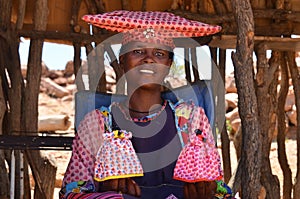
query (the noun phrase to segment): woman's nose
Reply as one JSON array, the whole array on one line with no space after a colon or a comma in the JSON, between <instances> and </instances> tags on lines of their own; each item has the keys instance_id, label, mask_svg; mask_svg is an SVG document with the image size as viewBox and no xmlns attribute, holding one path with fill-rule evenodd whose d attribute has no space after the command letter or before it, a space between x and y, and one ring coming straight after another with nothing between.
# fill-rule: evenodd
<instances>
[{"instance_id":1,"label":"woman's nose","mask_svg":"<svg viewBox=\"0 0 300 199\"><path fill-rule=\"evenodd\" d=\"M154 58L152 54L153 53L147 52L145 55L144 59L143 60L144 63L154 63L154 59L152 58Z\"/></svg>"}]
</instances>

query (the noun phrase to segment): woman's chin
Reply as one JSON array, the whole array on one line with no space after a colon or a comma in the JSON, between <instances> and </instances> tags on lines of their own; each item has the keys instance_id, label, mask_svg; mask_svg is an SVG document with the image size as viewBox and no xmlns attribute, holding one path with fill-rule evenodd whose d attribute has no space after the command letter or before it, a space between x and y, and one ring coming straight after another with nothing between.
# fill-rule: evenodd
<instances>
[{"instance_id":1,"label":"woman's chin","mask_svg":"<svg viewBox=\"0 0 300 199\"><path fill-rule=\"evenodd\" d=\"M150 90L148 91L152 90L155 91L160 89L162 85L162 84L155 83L151 82L142 82L138 83L135 83L135 84L134 88L132 87L130 87L134 89L135 90L137 89Z\"/></svg>"}]
</instances>

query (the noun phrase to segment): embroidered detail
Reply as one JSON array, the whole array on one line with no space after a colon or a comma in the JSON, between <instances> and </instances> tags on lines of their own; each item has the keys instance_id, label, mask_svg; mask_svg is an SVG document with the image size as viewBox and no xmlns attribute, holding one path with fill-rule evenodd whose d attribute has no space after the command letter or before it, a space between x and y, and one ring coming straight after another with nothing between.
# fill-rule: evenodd
<instances>
[{"instance_id":1,"label":"embroidered detail","mask_svg":"<svg viewBox=\"0 0 300 199\"><path fill-rule=\"evenodd\" d=\"M103 106L99 108L99 110L102 116L104 123L105 131L112 131L111 126L111 119L110 108Z\"/></svg>"},{"instance_id":2,"label":"embroidered detail","mask_svg":"<svg viewBox=\"0 0 300 199\"><path fill-rule=\"evenodd\" d=\"M113 131L114 135L114 138L118 138L122 139L125 138L125 135L123 131L121 130L115 130Z\"/></svg>"},{"instance_id":3,"label":"embroidered detail","mask_svg":"<svg viewBox=\"0 0 300 199\"><path fill-rule=\"evenodd\" d=\"M216 182L217 184L217 188L216 192L218 193L215 194L215 198L220 199L235 199L235 197L234 197L231 189L226 183L221 180L217 180Z\"/></svg>"},{"instance_id":4,"label":"embroidered detail","mask_svg":"<svg viewBox=\"0 0 300 199\"><path fill-rule=\"evenodd\" d=\"M143 30L143 35L144 35L146 39L148 39L152 37L155 37L155 32L153 28L147 28L144 32Z\"/></svg>"},{"instance_id":5,"label":"embroidered detail","mask_svg":"<svg viewBox=\"0 0 300 199\"><path fill-rule=\"evenodd\" d=\"M73 192L71 193L91 193L95 191L95 187L93 183L89 181L74 181L76 182L72 182L66 185L65 190L66 193L65 194Z\"/></svg>"},{"instance_id":6,"label":"embroidered detail","mask_svg":"<svg viewBox=\"0 0 300 199\"><path fill-rule=\"evenodd\" d=\"M110 116L109 115L109 111L107 107L102 106L100 109L101 114L106 117Z\"/></svg>"},{"instance_id":7,"label":"embroidered detail","mask_svg":"<svg viewBox=\"0 0 300 199\"><path fill-rule=\"evenodd\" d=\"M188 127L187 125L190 118L191 118L192 106L188 106L187 104L183 103L182 103L178 105L175 110L175 113L178 119L178 124L181 129L181 130L186 132Z\"/></svg>"},{"instance_id":8,"label":"embroidered detail","mask_svg":"<svg viewBox=\"0 0 300 199\"><path fill-rule=\"evenodd\" d=\"M206 142L206 139L203 135L202 131L200 129L196 129L195 132L196 136L200 138L203 142Z\"/></svg>"}]
</instances>

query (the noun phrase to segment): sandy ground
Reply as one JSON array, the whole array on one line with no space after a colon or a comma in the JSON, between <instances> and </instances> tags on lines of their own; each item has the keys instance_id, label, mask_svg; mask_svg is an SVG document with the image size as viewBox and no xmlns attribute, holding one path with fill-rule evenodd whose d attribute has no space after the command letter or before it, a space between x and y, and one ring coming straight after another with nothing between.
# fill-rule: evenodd
<instances>
[{"instance_id":1,"label":"sandy ground","mask_svg":"<svg viewBox=\"0 0 300 199\"><path fill-rule=\"evenodd\" d=\"M42 92L39 97L39 115L54 115L61 114L68 115L72 123L70 128L66 131L59 131L55 133L58 133L72 135L74 134L73 122L74 114L74 104L72 96L67 98L62 99L58 99L52 98ZM58 168L56 176L56 181L55 185L56 187L54 195L54 199L58 199L58 193L63 177L65 171L70 157L71 153L70 151L57 151L51 150L53 151L43 151L43 153L50 157L50 158L54 160L57 167ZM292 138L286 140L286 148L288 156L288 160L293 174L293 179L295 178L296 172L297 167L296 166L297 161L296 150L296 140ZM283 178L282 173L277 157L277 145L274 141L271 146L270 159L274 175L277 175L282 185ZM234 170L237 164L235 150L231 142L231 156L232 170Z\"/></svg>"}]
</instances>

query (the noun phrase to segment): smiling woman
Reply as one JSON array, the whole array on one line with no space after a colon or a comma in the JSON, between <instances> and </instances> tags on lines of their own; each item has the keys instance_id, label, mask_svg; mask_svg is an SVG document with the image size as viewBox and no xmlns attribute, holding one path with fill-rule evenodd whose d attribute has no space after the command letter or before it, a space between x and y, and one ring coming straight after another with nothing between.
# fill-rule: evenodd
<instances>
[{"instance_id":1,"label":"smiling woman","mask_svg":"<svg viewBox=\"0 0 300 199\"><path fill-rule=\"evenodd\" d=\"M169 13L161 12L133 12L124 10L96 15L84 16L85 20L108 30L115 30L123 32L122 46L120 50L118 67L122 69L127 82L127 95L122 100L100 108L87 113L78 126L73 146L72 156L65 175L61 192L61 198L98 198L99 194L104 197L116 198L171 199L216 198L231 198L231 190L221 181L223 174L221 167L220 157L217 150L209 121L203 108L197 105L191 100L175 102L174 103L164 98L161 93L164 79L168 74L174 58L174 37L200 36L213 34L219 31L220 27L187 20Z\"/></svg>"}]
</instances>

